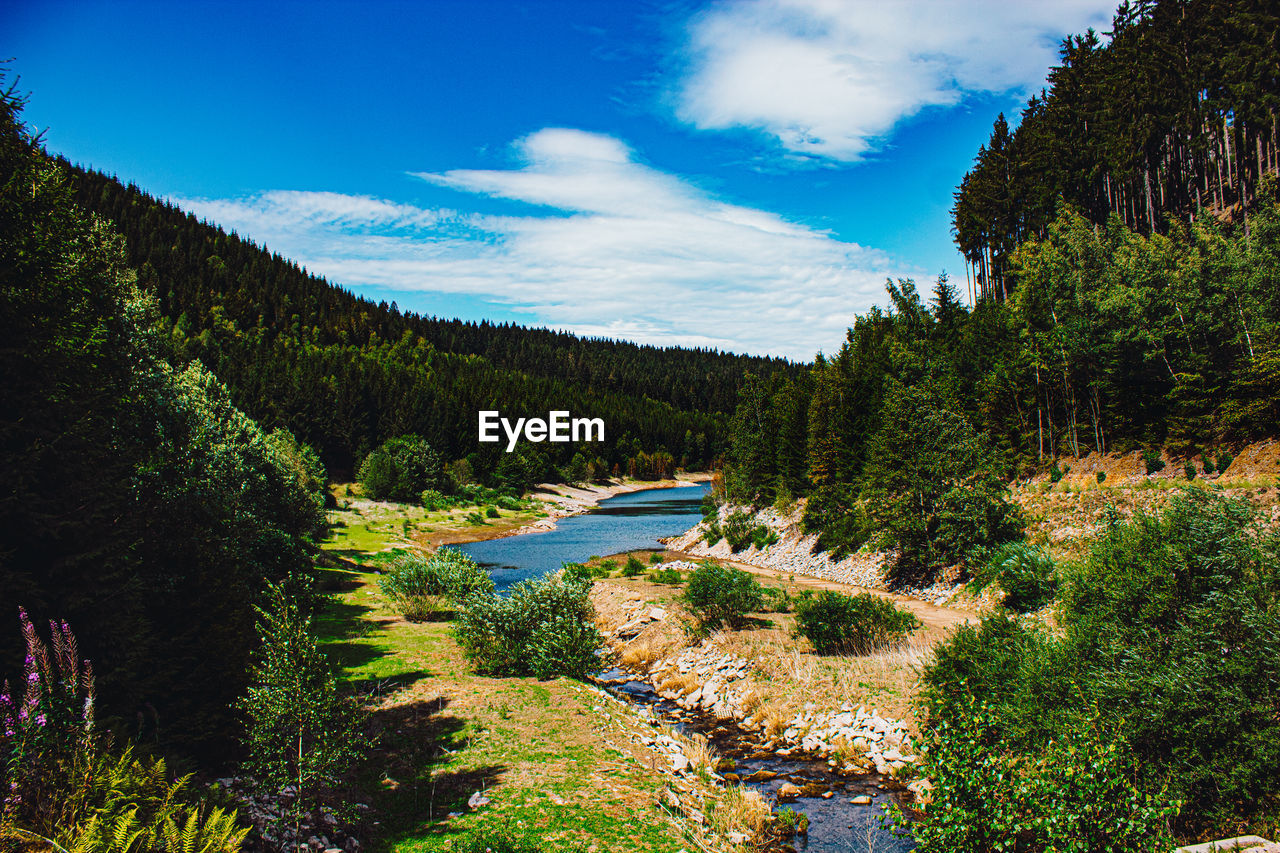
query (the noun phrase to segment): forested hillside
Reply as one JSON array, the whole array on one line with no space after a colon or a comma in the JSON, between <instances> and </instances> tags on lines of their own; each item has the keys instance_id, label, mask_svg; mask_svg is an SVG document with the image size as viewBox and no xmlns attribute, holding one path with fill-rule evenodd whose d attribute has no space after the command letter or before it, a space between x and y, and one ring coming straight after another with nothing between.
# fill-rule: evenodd
<instances>
[{"instance_id":1,"label":"forested hillside","mask_svg":"<svg viewBox=\"0 0 1280 853\"><path fill-rule=\"evenodd\" d=\"M808 523L837 548L855 547L885 525L866 512L891 463L875 456L897 446L893 430L913 431L915 449L937 440L922 419L891 425L884 411L920 401L961 415L990 451L976 457L1006 478L1042 470L1059 458L1102 452L1165 449L1188 460L1216 447L1274 436L1280 419L1280 210L1277 199L1274 105L1280 86L1276 11L1249 3L1160 2L1122 5L1110 47L1101 47L1093 34L1069 40L1049 93L1033 100L1017 133L1003 141L1004 120L957 195L956 239L979 269L976 305L965 306L954 283L941 278L926 296L910 280L888 284L889 307L858 317L838 353L818 359L808 378L760 377L746 383L734 421L728 482L731 498L752 503L809 494ZM948 466L956 450L938 446L918 460L920 481L963 482L974 473ZM935 532L947 525L943 508L916 507L924 525Z\"/></svg>"},{"instance_id":2,"label":"forested hillside","mask_svg":"<svg viewBox=\"0 0 1280 853\"><path fill-rule=\"evenodd\" d=\"M4 403L0 417L0 581L5 637L0 647L0 670L14 687L0 691L7 711L36 687L49 662L38 672L13 626L20 606L41 629L50 620L72 627L96 674L99 724L184 751L225 757L236 727L232 704L247 684L250 653L257 641L254 607L266 584L300 578L311 569L305 539L324 521L321 483L309 472L297 443L285 432L268 433L233 406L224 385L200 365L176 368L163 358L164 342L156 333L156 307L125 262L123 239L75 205L63 174L20 123L20 102L11 89L0 96L0 307L0 390ZM5 752L5 762L24 759Z\"/></svg>"},{"instance_id":3,"label":"forested hillside","mask_svg":"<svg viewBox=\"0 0 1280 853\"><path fill-rule=\"evenodd\" d=\"M111 221L126 238L129 263L139 270L141 286L156 293L175 359L201 361L231 388L235 403L266 424L287 426L316 447L334 472L350 472L364 454L388 437L418 432L449 459L477 454L472 466L482 475L494 470L502 457L499 448L476 444L476 411L495 408L513 416L543 415L552 407L606 420L606 446L542 445L538 476L552 476L578 449L625 473L643 453L668 452L679 466L705 468L721 448L723 415L731 410L744 373L797 370L783 360L583 338L549 330L422 317L362 299L237 236L226 233L113 178L67 165L79 204Z\"/></svg>"},{"instance_id":4,"label":"forested hillside","mask_svg":"<svg viewBox=\"0 0 1280 853\"><path fill-rule=\"evenodd\" d=\"M1063 40L1060 65L1049 72L1050 88L1029 100L1014 131L1002 113L955 196L954 225L958 245L974 269L977 295L1005 299L1014 287L1013 251L1027 239L1044 239L1063 201L1079 209L1091 222L1102 223L1113 213L1127 226L1145 233L1167 231L1175 221L1187 222L1203 210L1238 221L1248 232L1249 209L1257 202L1262 177L1280 167L1276 115L1280 105L1280 11L1275 4L1240 0L1125 0L1116 13L1109 42L1092 31Z\"/></svg>"}]
</instances>

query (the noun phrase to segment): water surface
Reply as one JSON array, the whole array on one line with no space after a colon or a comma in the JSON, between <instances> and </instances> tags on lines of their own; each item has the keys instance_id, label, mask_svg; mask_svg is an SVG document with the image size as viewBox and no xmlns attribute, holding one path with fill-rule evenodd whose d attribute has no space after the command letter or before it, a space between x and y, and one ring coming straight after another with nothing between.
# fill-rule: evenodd
<instances>
[{"instance_id":1,"label":"water surface","mask_svg":"<svg viewBox=\"0 0 1280 853\"><path fill-rule=\"evenodd\" d=\"M662 547L658 539L681 534L701 520L700 503L711 487L708 482L688 486L640 490L608 498L586 513L559 519L556 529L454 546L490 571L499 592L519 582L558 570L564 562L582 562L595 555L603 556L627 551Z\"/></svg>"}]
</instances>

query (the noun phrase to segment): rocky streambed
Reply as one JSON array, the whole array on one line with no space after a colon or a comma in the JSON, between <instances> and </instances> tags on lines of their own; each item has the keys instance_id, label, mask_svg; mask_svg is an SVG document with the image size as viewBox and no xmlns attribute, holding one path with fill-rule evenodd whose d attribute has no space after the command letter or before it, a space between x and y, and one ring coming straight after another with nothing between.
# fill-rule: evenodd
<instances>
[{"instance_id":1,"label":"rocky streambed","mask_svg":"<svg viewBox=\"0 0 1280 853\"><path fill-rule=\"evenodd\" d=\"M609 693L684 735L702 735L719 758L714 780L757 791L769 802L804 816L803 830L775 845L805 851L878 851L896 853L913 850L911 837L889 825L887 810L892 804L909 805L912 795L891 777L800 748L778 748L778 739L742 728L734 718L718 715L691 701L680 702L660 694L637 674L611 668L597 676L597 683ZM647 744L665 755L669 763L657 769L677 777L698 772L676 738L656 732ZM676 798L670 805L682 808L687 813L699 804L682 803ZM746 837L729 840L746 841Z\"/></svg>"}]
</instances>

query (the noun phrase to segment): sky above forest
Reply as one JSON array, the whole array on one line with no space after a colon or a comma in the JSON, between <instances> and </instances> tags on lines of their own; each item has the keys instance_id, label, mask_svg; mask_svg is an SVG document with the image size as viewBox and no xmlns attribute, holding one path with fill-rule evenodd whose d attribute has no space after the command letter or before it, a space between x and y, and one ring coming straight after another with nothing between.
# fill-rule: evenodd
<instances>
[{"instance_id":1,"label":"sky above forest","mask_svg":"<svg viewBox=\"0 0 1280 853\"><path fill-rule=\"evenodd\" d=\"M703 3L638 0L424 0L420 2L73 2L9 0L0 51L30 99L25 114L51 151L136 184L363 295L429 315L536 325L661 345L699 346L807 360L838 348L855 315L885 301L885 278L912 277L926 290L944 270L965 292L965 266L950 237L951 196L1001 110L1012 117L1043 84L1064 35L1109 27L1113 4L1096 0L749 0Z\"/></svg>"}]
</instances>

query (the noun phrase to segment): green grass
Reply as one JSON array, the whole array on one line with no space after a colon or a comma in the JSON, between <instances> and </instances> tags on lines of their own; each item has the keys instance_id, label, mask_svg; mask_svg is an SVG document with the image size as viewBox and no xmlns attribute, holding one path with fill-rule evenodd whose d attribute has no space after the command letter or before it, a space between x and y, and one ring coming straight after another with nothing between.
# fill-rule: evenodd
<instances>
[{"instance_id":1,"label":"green grass","mask_svg":"<svg viewBox=\"0 0 1280 853\"><path fill-rule=\"evenodd\" d=\"M313 625L346 684L377 697L372 725L382 733L378 749L358 774L359 801L372 805L381 826L366 844L367 851L447 851L474 834L505 829L530 833L546 851L582 851L593 844L598 851L691 851L697 846L656 804L665 780L609 745L626 741L617 723L594 709L601 697L577 683L563 679L541 682L526 678L497 679L474 676L450 635L448 623L408 623L398 619L382 596L372 571L390 550L403 544L398 523L357 524L324 545L353 561L356 570L323 569L322 586L334 591ZM465 806L468 797L483 789L492 803L472 813Z\"/></svg>"}]
</instances>

